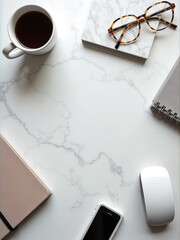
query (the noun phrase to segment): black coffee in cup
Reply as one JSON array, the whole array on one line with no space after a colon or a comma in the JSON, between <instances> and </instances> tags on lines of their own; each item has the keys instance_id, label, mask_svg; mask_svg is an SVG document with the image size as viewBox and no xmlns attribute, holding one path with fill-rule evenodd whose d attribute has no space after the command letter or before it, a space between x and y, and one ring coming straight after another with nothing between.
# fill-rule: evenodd
<instances>
[{"instance_id":1,"label":"black coffee in cup","mask_svg":"<svg viewBox=\"0 0 180 240\"><path fill-rule=\"evenodd\" d=\"M17 21L15 27L15 32L16 36L20 43L26 47L33 48L39 48L46 44L50 38L52 34L53 28L52 22L49 18L48 16L41 12L37 11L30 11L20 16L20 17Z\"/></svg>"}]
</instances>

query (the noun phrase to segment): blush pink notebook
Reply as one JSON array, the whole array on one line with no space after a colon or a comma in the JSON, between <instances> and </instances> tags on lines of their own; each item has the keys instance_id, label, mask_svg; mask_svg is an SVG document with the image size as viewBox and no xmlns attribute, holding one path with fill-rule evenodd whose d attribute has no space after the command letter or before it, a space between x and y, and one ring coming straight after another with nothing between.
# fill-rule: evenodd
<instances>
[{"instance_id":1,"label":"blush pink notebook","mask_svg":"<svg viewBox=\"0 0 180 240\"><path fill-rule=\"evenodd\" d=\"M6 235L12 231L32 212L43 202L50 196L51 192L23 160L12 148L0 134L0 239L3 239Z\"/></svg>"}]
</instances>

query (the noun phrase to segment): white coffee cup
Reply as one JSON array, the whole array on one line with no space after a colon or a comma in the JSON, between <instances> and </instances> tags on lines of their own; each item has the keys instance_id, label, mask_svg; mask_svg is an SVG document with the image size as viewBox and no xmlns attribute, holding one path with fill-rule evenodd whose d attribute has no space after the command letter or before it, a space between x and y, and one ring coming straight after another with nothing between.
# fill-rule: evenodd
<instances>
[{"instance_id":1,"label":"white coffee cup","mask_svg":"<svg viewBox=\"0 0 180 240\"><path fill-rule=\"evenodd\" d=\"M10 19L8 25L8 33L10 38L12 42L6 47L3 49L3 53L7 58L12 59L20 56L24 54L41 55L46 53L52 49L55 45L56 44L57 34L55 24L52 17L48 11L41 7L36 5L26 5L22 7L18 9L17 9ZM31 47L27 46L20 41L16 35L15 28L16 28L16 24L19 19L26 14L32 13L33 12L38 12L43 13L40 15L46 15L50 21L52 25L51 24L52 28L51 34L48 40L42 46L38 47Z\"/></svg>"}]
</instances>

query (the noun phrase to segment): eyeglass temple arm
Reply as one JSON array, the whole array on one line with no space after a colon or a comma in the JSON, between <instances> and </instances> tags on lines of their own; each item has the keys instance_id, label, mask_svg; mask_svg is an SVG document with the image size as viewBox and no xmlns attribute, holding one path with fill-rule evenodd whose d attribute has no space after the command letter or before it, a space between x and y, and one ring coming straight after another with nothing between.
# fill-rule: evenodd
<instances>
[{"instance_id":1,"label":"eyeglass temple arm","mask_svg":"<svg viewBox=\"0 0 180 240\"><path fill-rule=\"evenodd\" d=\"M147 19L152 20L158 20L167 25L168 25L171 23L162 19L164 18L156 17L149 16L151 17L147 17ZM170 24L172 25L168 26L174 29L178 28L177 27L177 25L172 23ZM145 21L144 17L143 19L140 19L140 23L141 22Z\"/></svg>"},{"instance_id":2,"label":"eyeglass temple arm","mask_svg":"<svg viewBox=\"0 0 180 240\"><path fill-rule=\"evenodd\" d=\"M121 42L121 40L124 34L126 29L130 27L131 27L137 23L137 21L133 21L135 22L132 22L128 24L127 23L125 28L124 26L124 29L119 39L116 43L115 48L118 49ZM160 18L156 17L151 17L149 18L153 20L157 20L161 21L166 24L168 24L170 23L166 21L165 23L164 20ZM142 22L146 20L143 18L139 20ZM175 28L178 26L174 24L172 25L175 25Z\"/></svg>"},{"instance_id":3,"label":"eyeglass temple arm","mask_svg":"<svg viewBox=\"0 0 180 240\"><path fill-rule=\"evenodd\" d=\"M118 41L116 42L115 49L118 49L121 42L121 40L125 32L128 27L125 27Z\"/></svg>"},{"instance_id":4,"label":"eyeglass temple arm","mask_svg":"<svg viewBox=\"0 0 180 240\"><path fill-rule=\"evenodd\" d=\"M137 23L137 21L132 21L134 22L131 22L127 24L125 24L115 28L111 28L111 26L108 30L108 32L111 33L113 32L121 29L127 27L127 25L131 24L133 25ZM171 9L171 8L175 7L175 3L173 6L166 8L162 10L156 12L148 16L147 15L147 19L152 17L153 16L157 15L158 14L166 11ZM137 18L139 18L143 17L144 18L140 19L141 22L145 21L145 17L144 19L145 14L141 15ZM174 28L175 30L177 26L177 25L172 23L171 23L170 27ZM168 24L170 23L166 21L166 22L163 23Z\"/></svg>"},{"instance_id":5,"label":"eyeglass temple arm","mask_svg":"<svg viewBox=\"0 0 180 240\"><path fill-rule=\"evenodd\" d=\"M110 33L120 30L128 26L132 26L136 24L137 24L138 21L135 21L131 22L127 24L125 24L115 28L109 28L108 31ZM168 21L165 21L161 18L149 16L147 17L150 21L151 19L154 20L159 20L165 24L168 24L166 25L170 24ZM172 23L171 24L170 27L174 29L178 28L177 27L177 25ZM143 18L139 20L141 21L139 22L144 22L145 20L145 18Z\"/></svg>"}]
</instances>

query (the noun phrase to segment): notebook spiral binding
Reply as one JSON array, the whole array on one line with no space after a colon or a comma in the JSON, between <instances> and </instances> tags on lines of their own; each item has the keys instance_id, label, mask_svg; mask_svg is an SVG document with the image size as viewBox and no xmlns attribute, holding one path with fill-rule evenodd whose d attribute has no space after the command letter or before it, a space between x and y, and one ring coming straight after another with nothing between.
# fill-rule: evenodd
<instances>
[{"instance_id":1,"label":"notebook spiral binding","mask_svg":"<svg viewBox=\"0 0 180 240\"><path fill-rule=\"evenodd\" d=\"M179 118L177 113L172 113L172 110L170 109L165 109L167 108L163 105L162 107L158 101L157 103L155 103L151 106L151 110L156 113L169 120L170 121L171 121L177 125L178 126L180 126L180 118Z\"/></svg>"}]
</instances>

